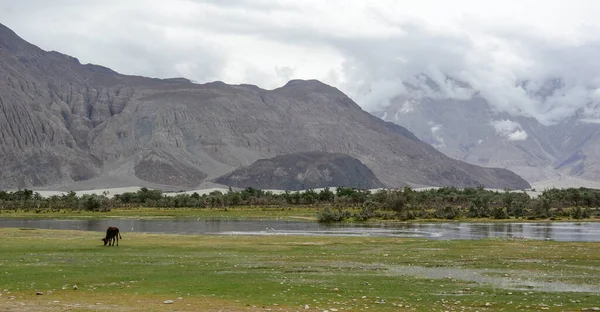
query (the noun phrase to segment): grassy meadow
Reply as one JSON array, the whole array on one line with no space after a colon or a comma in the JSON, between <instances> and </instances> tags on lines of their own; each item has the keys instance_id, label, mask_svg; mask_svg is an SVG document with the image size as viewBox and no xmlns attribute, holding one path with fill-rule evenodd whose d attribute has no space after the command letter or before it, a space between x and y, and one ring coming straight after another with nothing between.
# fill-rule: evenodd
<instances>
[{"instance_id":1,"label":"grassy meadow","mask_svg":"<svg viewBox=\"0 0 600 312\"><path fill-rule=\"evenodd\" d=\"M319 208L309 207L287 207L283 208L275 207L236 207L203 209L195 208L141 208L114 208L106 212L67 209L45 210L38 212L34 210L10 210L0 211L0 218L37 219L102 219L117 218L122 219L126 218L145 219L213 219L226 220L230 219L261 220L269 219L286 220L307 220L316 221Z\"/></svg>"},{"instance_id":2,"label":"grassy meadow","mask_svg":"<svg viewBox=\"0 0 600 312\"><path fill-rule=\"evenodd\" d=\"M95 232L43 230L0 229L0 311L310 311L578 311L600 306L600 243L572 243L515 239L500 239L445 241L405 238L181 235L124 233L119 247L103 247L100 239L104 233Z\"/></svg>"},{"instance_id":3,"label":"grassy meadow","mask_svg":"<svg viewBox=\"0 0 600 312\"><path fill-rule=\"evenodd\" d=\"M319 215L327 207L311 207L303 206L281 207L239 206L241 207L211 208L207 209L197 208L170 208L148 207L126 208L114 208L109 211L96 211L63 209L43 210L39 211L28 209L0 210L0 218L9 219L64 219L79 220L118 219L207 219L230 220L273 220L296 221L318 221ZM471 218L466 216L454 219L434 218L422 218L411 220L402 220L391 218L373 218L369 220L356 220L348 219L341 222L358 223L381 223L408 222L416 223L479 222L492 223L515 222L600 222L600 217L580 219L575 219L568 217L555 217L551 219L536 219L514 218L497 219L488 217ZM357 208L344 208L350 213L360 213L361 209ZM380 210L374 212L381 214L390 214L390 211Z\"/></svg>"}]
</instances>

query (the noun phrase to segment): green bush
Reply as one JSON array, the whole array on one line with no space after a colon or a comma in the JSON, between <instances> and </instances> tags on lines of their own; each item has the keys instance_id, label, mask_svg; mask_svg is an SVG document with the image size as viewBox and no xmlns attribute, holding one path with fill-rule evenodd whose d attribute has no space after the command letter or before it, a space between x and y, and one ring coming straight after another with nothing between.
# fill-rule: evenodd
<instances>
[{"instance_id":1,"label":"green bush","mask_svg":"<svg viewBox=\"0 0 600 312\"><path fill-rule=\"evenodd\" d=\"M494 207L492 211L492 217L495 219L505 219L509 218L507 211L508 210L503 207Z\"/></svg>"},{"instance_id":2,"label":"green bush","mask_svg":"<svg viewBox=\"0 0 600 312\"><path fill-rule=\"evenodd\" d=\"M351 217L350 216L349 212L345 211L342 211L341 207L336 210L332 210L330 207L326 207L317 213L317 218L318 222L325 223L336 222L340 222L347 218Z\"/></svg>"},{"instance_id":3,"label":"green bush","mask_svg":"<svg viewBox=\"0 0 600 312\"><path fill-rule=\"evenodd\" d=\"M436 209L435 213L435 217L437 218L444 219L455 219L460 217L461 216L461 212L459 208L450 206L444 206L446 207Z\"/></svg>"}]
</instances>

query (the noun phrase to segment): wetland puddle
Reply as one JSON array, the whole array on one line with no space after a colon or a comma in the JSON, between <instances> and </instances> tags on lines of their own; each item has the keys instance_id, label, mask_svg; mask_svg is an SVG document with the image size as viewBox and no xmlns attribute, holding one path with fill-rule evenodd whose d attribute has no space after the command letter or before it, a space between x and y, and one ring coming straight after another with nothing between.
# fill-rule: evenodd
<instances>
[{"instance_id":1,"label":"wetland puddle","mask_svg":"<svg viewBox=\"0 0 600 312\"><path fill-rule=\"evenodd\" d=\"M15 219L0 219L0 227L12 227L28 229L49 229L70 230L105 231L108 226L118 226L122 232L135 232L181 234L245 235L288 235L311 236L359 236L410 237L446 240L463 239L476 239L496 237L512 237L542 240L589 242L600 242L600 222L518 223L400 223L369 226L354 224L335 224L327 225L314 222L263 220L149 220L127 219L93 220L37 220Z\"/></svg>"},{"instance_id":2,"label":"wetland puddle","mask_svg":"<svg viewBox=\"0 0 600 312\"><path fill-rule=\"evenodd\" d=\"M556 281L544 281L550 278L561 278L560 274L549 276L539 276L529 271L509 270L477 269L456 268L446 267L434 268L414 266L403 266L399 267L392 267L388 271L391 276L397 275L412 276L422 278L438 279L459 280L476 283L482 285L491 285L498 288L510 290L534 291L555 292L581 292L600 293L600 286L596 285L582 284L574 284ZM594 283L593 278L589 281Z\"/></svg>"}]
</instances>

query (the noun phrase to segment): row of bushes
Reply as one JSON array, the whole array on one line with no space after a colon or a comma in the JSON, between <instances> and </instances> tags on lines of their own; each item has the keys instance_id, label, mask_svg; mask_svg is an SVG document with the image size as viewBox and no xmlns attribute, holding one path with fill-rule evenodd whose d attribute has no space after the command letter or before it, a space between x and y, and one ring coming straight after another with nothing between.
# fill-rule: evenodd
<instances>
[{"instance_id":1,"label":"row of bushes","mask_svg":"<svg viewBox=\"0 0 600 312\"><path fill-rule=\"evenodd\" d=\"M385 207L379 209L371 202L367 202L359 209L346 209L339 207L325 207L317 213L318 222L339 222L347 220L364 221L372 219L395 220L405 221L417 219L440 219L453 220L463 218L473 218L506 219L512 218L533 220L538 219L549 219L553 220L557 218L584 219L595 217L600 217L600 209L587 207L551 208L544 207L544 202L534 200L531 207L525 207L512 210L506 207L497 206L495 207L478 207L474 205L469 205L468 207L456 206L448 206L435 208L419 207L407 207L399 211L394 211Z\"/></svg>"},{"instance_id":2,"label":"row of bushes","mask_svg":"<svg viewBox=\"0 0 600 312\"><path fill-rule=\"evenodd\" d=\"M141 189L136 192L118 194L111 198L107 192L101 195L86 195L78 196L73 192L58 196L43 197L30 190L21 190L14 192L0 191L0 210L31 209L67 209L76 210L107 211L113 208L150 207L171 208L187 207L194 208L217 208L241 206L279 207L300 206L323 207L319 215L320 220L329 221L352 218L362 220L373 218L396 218L400 219L427 218L453 219L462 217L479 218L547 218L567 216L573 218L586 218L597 215L600 204L600 190L583 188L545 190L539 197L532 198L524 192L496 191L487 190L482 187L461 189L450 187L416 191L408 187L403 189L371 191L340 187L333 191L327 188L321 191L309 190L302 192L286 192L279 194L252 188L248 188L240 191L214 192L201 195L197 193L166 194L159 190Z\"/></svg>"}]
</instances>

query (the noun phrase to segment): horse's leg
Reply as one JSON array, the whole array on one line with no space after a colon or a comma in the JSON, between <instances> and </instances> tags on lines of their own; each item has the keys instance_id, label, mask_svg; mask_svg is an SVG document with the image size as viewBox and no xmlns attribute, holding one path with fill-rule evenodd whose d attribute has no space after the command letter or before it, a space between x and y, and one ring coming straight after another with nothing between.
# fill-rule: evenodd
<instances>
[{"instance_id":1,"label":"horse's leg","mask_svg":"<svg viewBox=\"0 0 600 312\"><path fill-rule=\"evenodd\" d=\"M119 235L118 232L115 236L117 244L118 247L119 238L118 235Z\"/></svg>"}]
</instances>

